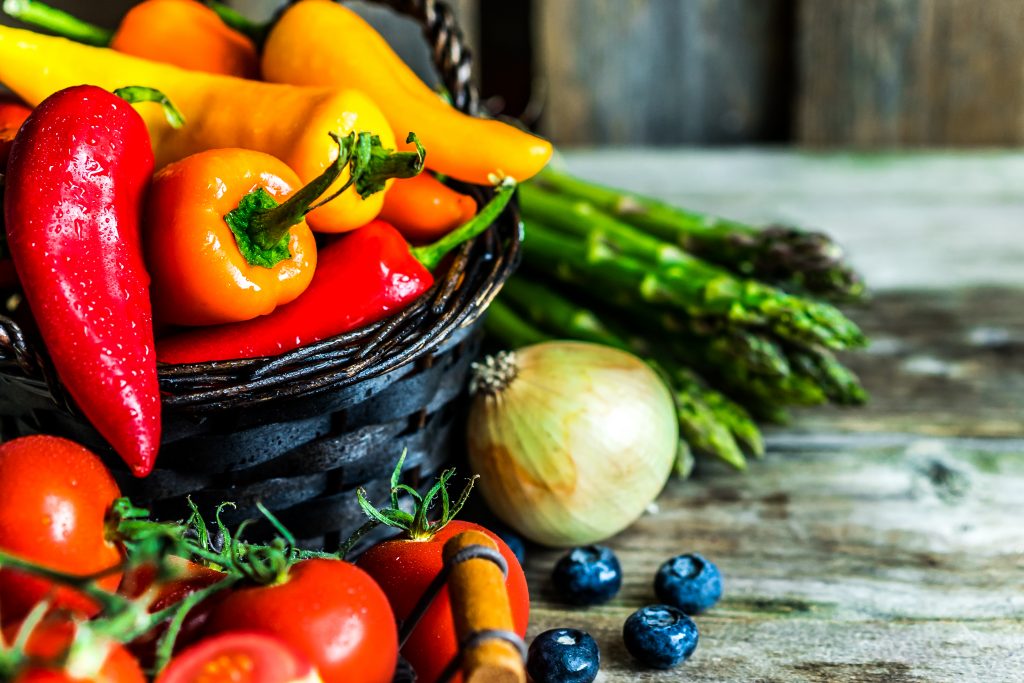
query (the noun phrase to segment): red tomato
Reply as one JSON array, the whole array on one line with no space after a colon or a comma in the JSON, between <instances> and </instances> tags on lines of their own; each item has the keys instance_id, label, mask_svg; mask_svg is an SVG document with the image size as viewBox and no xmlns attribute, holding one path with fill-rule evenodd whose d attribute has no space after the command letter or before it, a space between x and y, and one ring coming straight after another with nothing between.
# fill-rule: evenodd
<instances>
[{"instance_id":1,"label":"red tomato","mask_svg":"<svg viewBox=\"0 0 1024 683\"><path fill-rule=\"evenodd\" d=\"M171 555L167 561L176 571L175 576L156 585L155 567L148 565L139 566L126 573L118 591L127 597L138 598L149 591L149 612L155 613L180 602L196 591L209 587L226 577L224 573ZM175 641L176 649L182 648L194 642L206 621L211 607L219 596L215 595L191 609ZM166 630L165 622L129 644L129 648L144 666L150 666L154 662L157 643Z\"/></svg>"},{"instance_id":2,"label":"red tomato","mask_svg":"<svg viewBox=\"0 0 1024 683\"><path fill-rule=\"evenodd\" d=\"M303 654L313 663L326 683L391 683L397 662L397 628L386 597L367 574L350 563L329 559L313 559L297 563L292 567L286 580L280 584L236 589L227 594L212 607L204 632L210 635L241 630L259 631L277 636Z\"/></svg>"},{"instance_id":3,"label":"red tomato","mask_svg":"<svg viewBox=\"0 0 1024 683\"><path fill-rule=\"evenodd\" d=\"M240 683L320 683L322 680L308 660L279 638L264 633L234 632L220 635L205 640L176 656L157 679L157 683L219 683L223 682Z\"/></svg>"},{"instance_id":4,"label":"red tomato","mask_svg":"<svg viewBox=\"0 0 1024 683\"><path fill-rule=\"evenodd\" d=\"M38 666L33 666L20 672L14 679L14 683L145 683L145 678L137 661L119 644L112 642L106 645L108 652L104 658L96 660L100 670L93 672L82 672L76 678L65 670ZM25 653L40 660L57 660L70 646L75 633L75 626L67 620L48 619L34 629L27 642ZM9 642L14 633L9 628L6 633Z\"/></svg>"},{"instance_id":5,"label":"red tomato","mask_svg":"<svg viewBox=\"0 0 1024 683\"><path fill-rule=\"evenodd\" d=\"M409 615L431 582L443 569L443 546L449 538L468 530L481 531L493 539L510 567L506 581L516 632L521 636L525 635L529 617L529 597L526 578L513 552L497 535L478 525L469 522L451 521L429 541L416 541L400 539L385 541L371 548L358 559L357 564L378 582L388 597L395 615L401 620ZM403 648L402 653L424 683L434 683L457 653L458 647L447 591L444 587L421 619Z\"/></svg>"},{"instance_id":6,"label":"red tomato","mask_svg":"<svg viewBox=\"0 0 1024 683\"><path fill-rule=\"evenodd\" d=\"M61 438L45 436L30 436L16 439L0 446L0 547L13 554L53 569L75 574L92 574L117 565L122 559L121 550L105 538L105 517L110 506L120 495L118 487L99 458L82 446ZM0 601L3 623L11 623L22 619L34 605L50 595L53 588L50 582L14 570L2 569L0 573ZM53 605L88 615L96 614L98 608L92 601L68 588L56 588ZM120 582L120 574L112 574L100 581L100 586L113 592Z\"/></svg>"}]
</instances>

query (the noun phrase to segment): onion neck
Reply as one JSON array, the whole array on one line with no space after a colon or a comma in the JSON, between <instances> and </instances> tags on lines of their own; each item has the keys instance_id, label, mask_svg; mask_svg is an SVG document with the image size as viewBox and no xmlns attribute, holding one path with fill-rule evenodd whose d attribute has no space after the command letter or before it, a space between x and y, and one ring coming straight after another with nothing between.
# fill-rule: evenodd
<instances>
[{"instance_id":1,"label":"onion neck","mask_svg":"<svg viewBox=\"0 0 1024 683\"><path fill-rule=\"evenodd\" d=\"M496 395L506 390L517 376L519 371L517 357L514 351L502 351L492 356L488 356L482 361L472 364L472 375L470 383L470 392L472 396L481 393L487 395Z\"/></svg>"}]
</instances>

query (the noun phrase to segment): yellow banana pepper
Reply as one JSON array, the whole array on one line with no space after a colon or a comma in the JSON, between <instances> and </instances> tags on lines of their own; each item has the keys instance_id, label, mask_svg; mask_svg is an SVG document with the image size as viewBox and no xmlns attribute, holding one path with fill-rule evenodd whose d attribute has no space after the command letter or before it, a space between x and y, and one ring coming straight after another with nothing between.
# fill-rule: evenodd
<instances>
[{"instance_id":1,"label":"yellow banana pepper","mask_svg":"<svg viewBox=\"0 0 1024 683\"><path fill-rule=\"evenodd\" d=\"M379 108L362 91L274 84L190 71L95 47L14 28L0 27L0 81L33 106L60 89L87 83L111 90L126 86L145 86L161 90L182 113L187 123L178 130L170 126L158 105L141 105L139 109L150 132L158 167L209 149L242 148L267 153L285 162L305 184L317 177L337 157L338 149L327 133L369 132L379 136L383 148L395 149L395 135ZM343 195L310 213L306 220L313 230L338 233L360 227L379 215L384 199L381 191L363 200L352 186ZM327 194L332 193L348 179L348 169Z\"/></svg>"},{"instance_id":2,"label":"yellow banana pepper","mask_svg":"<svg viewBox=\"0 0 1024 683\"><path fill-rule=\"evenodd\" d=\"M492 175L507 176L523 182L547 165L552 153L552 143L500 121L467 116L447 104L419 78L390 47L380 34L350 9L329 0L304 0L287 9L277 21L267 38L262 59L263 74L268 81L310 86L353 87L365 92L380 106L395 131L414 130L428 152L426 166L443 174L471 183L488 184Z\"/></svg>"}]
</instances>

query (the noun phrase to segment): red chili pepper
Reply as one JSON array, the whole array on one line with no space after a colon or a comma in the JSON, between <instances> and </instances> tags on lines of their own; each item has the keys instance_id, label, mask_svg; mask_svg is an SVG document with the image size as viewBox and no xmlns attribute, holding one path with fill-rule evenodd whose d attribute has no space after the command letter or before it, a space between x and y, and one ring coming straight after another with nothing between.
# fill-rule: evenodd
<instances>
[{"instance_id":1,"label":"red chili pepper","mask_svg":"<svg viewBox=\"0 0 1024 683\"><path fill-rule=\"evenodd\" d=\"M95 86L76 86L56 93L42 102L24 124L13 145L6 182L5 211L8 244L28 302L58 374L81 410L126 462L137 477L151 472L160 441L161 421L147 274L143 264L139 220L144 192L153 173L154 161L149 135L142 118L122 99Z\"/></svg>"},{"instance_id":2,"label":"red chili pepper","mask_svg":"<svg viewBox=\"0 0 1024 683\"><path fill-rule=\"evenodd\" d=\"M432 245L412 248L396 229L377 219L319 250L317 269L309 286L298 298L267 315L248 321L191 330L159 340L157 347L157 359L162 362L179 364L277 355L366 325L399 311L430 288L434 281L431 271L453 248L484 231L500 215L516 187L509 181L501 187L496 195L476 217Z\"/></svg>"}]
</instances>

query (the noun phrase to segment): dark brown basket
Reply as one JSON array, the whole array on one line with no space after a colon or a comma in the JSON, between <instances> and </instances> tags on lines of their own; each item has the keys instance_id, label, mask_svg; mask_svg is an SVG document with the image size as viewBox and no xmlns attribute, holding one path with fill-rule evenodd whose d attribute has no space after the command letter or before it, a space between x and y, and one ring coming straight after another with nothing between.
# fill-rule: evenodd
<instances>
[{"instance_id":1,"label":"dark brown basket","mask_svg":"<svg viewBox=\"0 0 1024 683\"><path fill-rule=\"evenodd\" d=\"M163 517L182 518L187 494L207 510L223 500L238 504L224 519L230 523L257 516L254 503L261 500L305 545L332 548L365 520L356 504L354 489L363 485L376 500L387 493L389 471L406 448L406 479L414 486L439 471L459 442L463 395L470 363L480 347L480 316L517 264L522 229L514 202L485 234L462 247L437 275L438 283L406 310L379 323L272 358L161 366L158 373L164 397L164 436L157 470L144 480L134 479L69 399L31 325L0 316L0 429L4 438L37 432L70 437L100 452L113 467L125 493ZM448 7L433 0L377 0L421 22L443 82L459 109L475 114L477 99L470 81L470 58ZM490 189L463 186L482 203L490 197Z\"/></svg>"}]
</instances>

